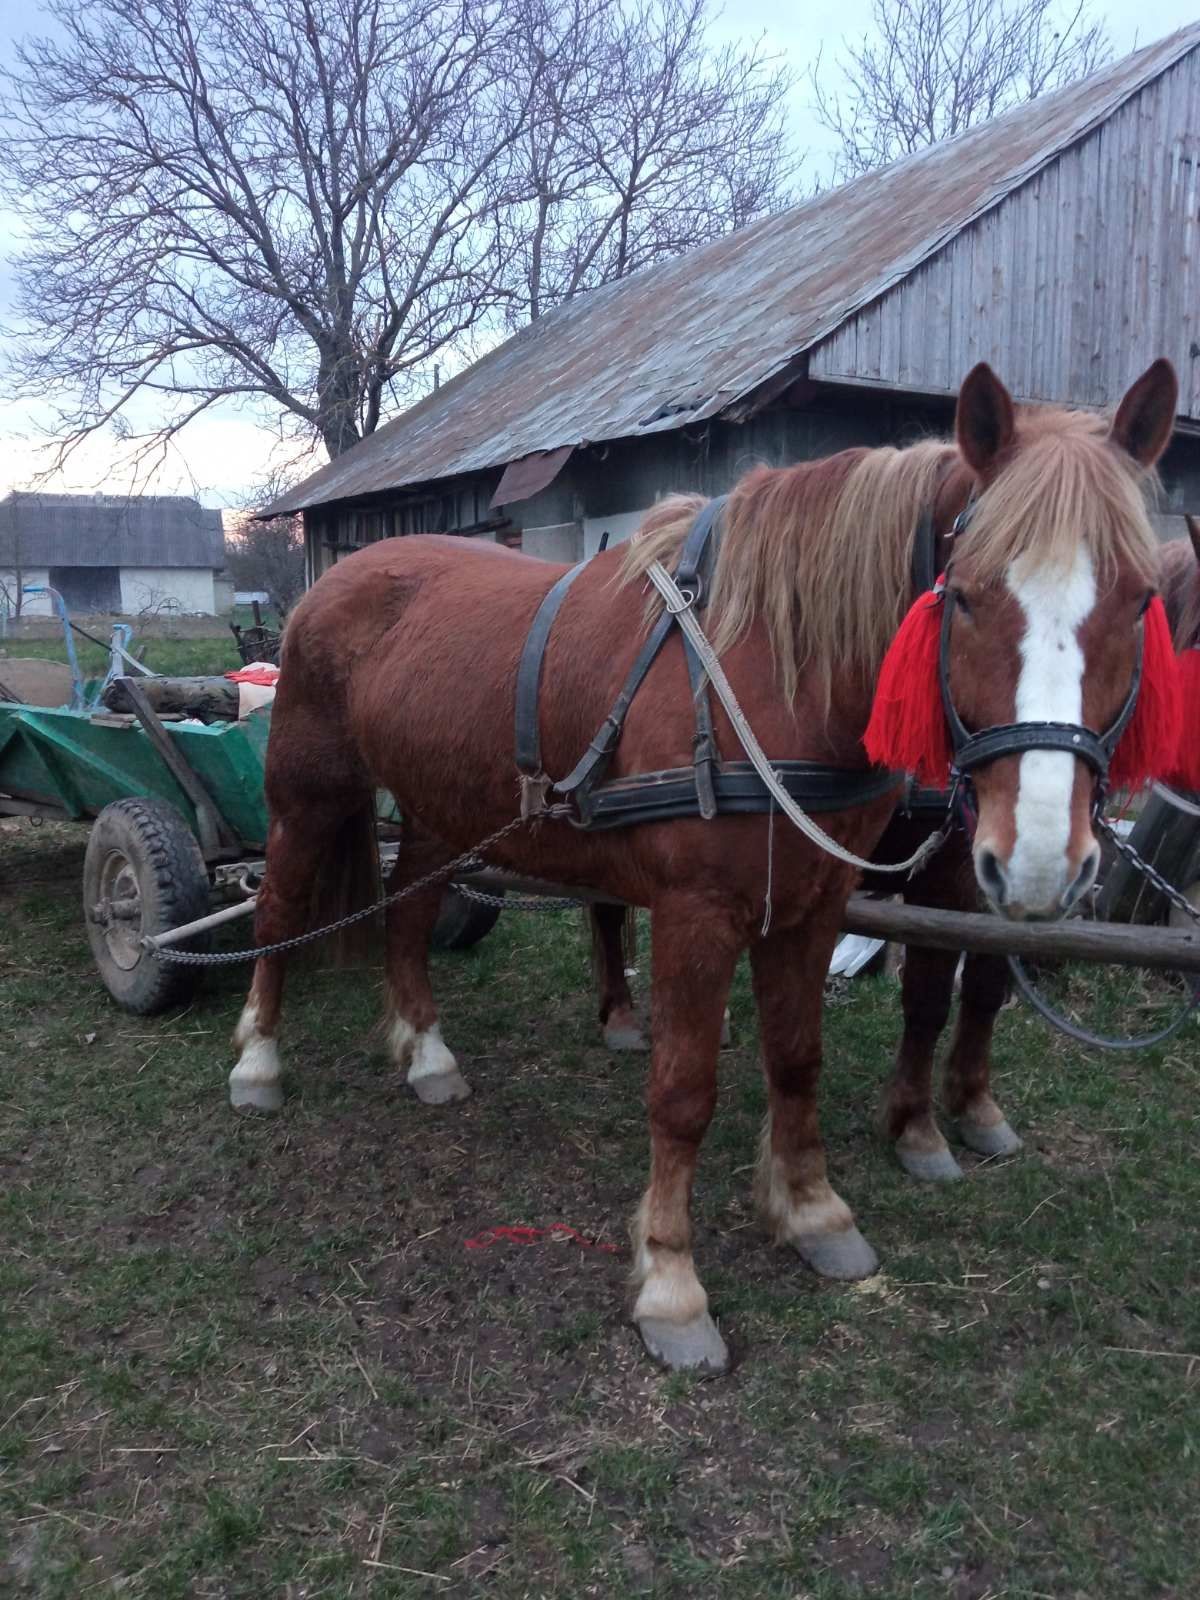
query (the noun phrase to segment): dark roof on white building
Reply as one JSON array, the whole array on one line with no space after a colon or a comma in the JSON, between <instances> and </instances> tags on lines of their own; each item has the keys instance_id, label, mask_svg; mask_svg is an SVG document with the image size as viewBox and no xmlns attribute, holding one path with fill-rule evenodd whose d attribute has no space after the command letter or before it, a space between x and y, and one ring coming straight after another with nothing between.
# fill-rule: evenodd
<instances>
[{"instance_id":1,"label":"dark roof on white building","mask_svg":"<svg viewBox=\"0 0 1200 1600\"><path fill-rule=\"evenodd\" d=\"M0 566L17 556L24 566L142 567L153 568L221 568L224 564L224 542L221 512L201 507L195 499L179 496L123 496L51 494L17 491L0 501Z\"/></svg>"}]
</instances>

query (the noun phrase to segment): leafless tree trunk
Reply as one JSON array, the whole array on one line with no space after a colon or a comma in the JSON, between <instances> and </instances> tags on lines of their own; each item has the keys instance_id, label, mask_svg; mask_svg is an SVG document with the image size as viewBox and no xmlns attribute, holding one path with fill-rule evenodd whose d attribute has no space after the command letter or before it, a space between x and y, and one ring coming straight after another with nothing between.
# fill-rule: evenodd
<instances>
[{"instance_id":1,"label":"leafless tree trunk","mask_svg":"<svg viewBox=\"0 0 1200 1600\"><path fill-rule=\"evenodd\" d=\"M98 428L161 442L218 402L281 414L335 456L376 427L385 409L423 393L434 356L452 368L490 338L576 292L696 243L776 203L786 172L781 140L783 77L758 52L712 54L705 43L704 0L46 0L55 34L23 43L0 100L0 166L6 197L25 222L17 310L21 335L9 371L18 394L51 403L67 447Z\"/></svg>"},{"instance_id":2,"label":"leafless tree trunk","mask_svg":"<svg viewBox=\"0 0 1200 1600\"><path fill-rule=\"evenodd\" d=\"M49 0L56 36L24 43L7 88L0 156L11 201L28 221L18 310L25 330L16 373L22 392L60 400L62 429L73 438L121 417L138 432L172 433L219 400L267 401L319 435L332 456L375 427L391 384L403 392L415 369L475 325L498 301L497 209L512 191L512 146L528 120L529 103L512 91L515 33L501 0Z\"/></svg>"},{"instance_id":3,"label":"leafless tree trunk","mask_svg":"<svg viewBox=\"0 0 1200 1600\"><path fill-rule=\"evenodd\" d=\"M543 6L534 1L523 15L529 94L536 110L518 146L521 178L531 197L513 217L512 324L535 319L558 302L690 249L786 202L793 167L782 128L792 75L765 53L761 43L715 51L708 45L708 0L576 0Z\"/></svg>"},{"instance_id":4,"label":"leafless tree trunk","mask_svg":"<svg viewBox=\"0 0 1200 1600\"><path fill-rule=\"evenodd\" d=\"M855 45L846 42L830 83L821 59L811 73L815 113L836 139L838 177L852 177L961 132L1011 107L1090 73L1110 56L1110 47L1104 22L1093 18L1085 0L873 0L874 30Z\"/></svg>"}]
</instances>

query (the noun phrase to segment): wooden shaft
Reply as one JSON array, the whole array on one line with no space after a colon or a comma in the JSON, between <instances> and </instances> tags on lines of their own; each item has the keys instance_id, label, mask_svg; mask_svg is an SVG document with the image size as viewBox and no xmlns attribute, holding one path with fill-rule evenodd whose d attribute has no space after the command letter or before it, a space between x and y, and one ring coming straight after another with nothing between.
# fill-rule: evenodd
<instances>
[{"instance_id":1,"label":"wooden shaft","mask_svg":"<svg viewBox=\"0 0 1200 1600\"><path fill-rule=\"evenodd\" d=\"M857 894L851 896L843 922L843 930L917 946L1000 955L1014 954L1027 959L1070 959L1200 973L1200 931L1073 919L1056 922L1014 922L994 913L958 912L913 906ZM575 897L590 903L617 903L613 898L588 889L550 884L486 868L463 879L467 885L490 890L507 889L514 893Z\"/></svg>"},{"instance_id":2,"label":"wooden shaft","mask_svg":"<svg viewBox=\"0 0 1200 1600\"><path fill-rule=\"evenodd\" d=\"M843 923L843 930L919 946L1002 955L1013 954L1026 959L1071 959L1181 971L1200 971L1200 928L1193 930L1072 919L1058 922L1014 922L992 913L965 913L912 906L856 894L851 897Z\"/></svg>"}]
</instances>

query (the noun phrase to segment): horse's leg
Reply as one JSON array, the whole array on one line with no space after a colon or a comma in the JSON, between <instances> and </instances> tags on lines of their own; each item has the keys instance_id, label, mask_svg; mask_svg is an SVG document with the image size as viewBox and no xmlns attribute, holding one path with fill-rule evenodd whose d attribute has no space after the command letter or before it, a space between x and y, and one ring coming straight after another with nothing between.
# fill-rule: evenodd
<instances>
[{"instance_id":1,"label":"horse's leg","mask_svg":"<svg viewBox=\"0 0 1200 1600\"><path fill-rule=\"evenodd\" d=\"M971 1149L986 1156L1011 1155L1022 1149L1022 1143L990 1093L990 1052L995 1019L1008 993L1008 975L1006 961L996 956L968 955L964 968L958 1026L945 1069L944 1096L947 1112L954 1118L960 1139Z\"/></svg>"},{"instance_id":2,"label":"horse's leg","mask_svg":"<svg viewBox=\"0 0 1200 1600\"><path fill-rule=\"evenodd\" d=\"M599 1012L606 1046L613 1051L647 1051L650 1047L649 1041L637 1018L626 972L633 950L633 918L636 914L631 908L599 903L590 908L589 918L592 932L593 963L599 995ZM726 1008L722 1020L720 1042L722 1049L731 1042L730 1015Z\"/></svg>"},{"instance_id":3,"label":"horse's leg","mask_svg":"<svg viewBox=\"0 0 1200 1600\"><path fill-rule=\"evenodd\" d=\"M944 1181L961 1178L962 1172L937 1124L933 1109L932 1084L934 1054L951 1009L958 954L915 947L906 950L902 982L903 1033L890 1082L881 1106L882 1131L894 1144L898 1160L908 1173L923 1180ZM974 910L979 900L967 836L956 830L920 873L903 885L905 903L941 909ZM889 843L898 834L903 849L911 848L923 826L915 820L900 819L885 837Z\"/></svg>"},{"instance_id":4,"label":"horse's leg","mask_svg":"<svg viewBox=\"0 0 1200 1600\"><path fill-rule=\"evenodd\" d=\"M724 1002L738 957L738 939L719 913L690 902L656 909L652 917L652 1056L648 1100L651 1141L651 1175L633 1223L635 1305L632 1316L650 1353L669 1367L725 1369L729 1353L708 1311L707 1297L693 1267L690 1202L699 1149L716 1103L718 1051Z\"/></svg>"},{"instance_id":5,"label":"horse's leg","mask_svg":"<svg viewBox=\"0 0 1200 1600\"><path fill-rule=\"evenodd\" d=\"M441 881L389 906L386 916L386 959L389 1049L396 1066L407 1070L406 1081L423 1103L437 1105L466 1098L471 1091L454 1057L443 1041L429 979L428 960L430 937L438 916L445 887ZM403 888L446 864L452 853L427 836L408 829L388 882L389 894Z\"/></svg>"},{"instance_id":6,"label":"horse's leg","mask_svg":"<svg viewBox=\"0 0 1200 1600\"><path fill-rule=\"evenodd\" d=\"M932 1105L933 1054L950 1012L958 953L909 946L905 954L902 983L903 1034L881 1112L883 1134L893 1142L900 1165L914 1177L941 1182L961 1178L961 1170L937 1124ZM928 903L921 895L913 895L916 904Z\"/></svg>"},{"instance_id":7,"label":"horse's leg","mask_svg":"<svg viewBox=\"0 0 1200 1600\"><path fill-rule=\"evenodd\" d=\"M759 1209L777 1242L791 1244L814 1271L833 1279L858 1279L876 1271L879 1259L855 1225L850 1210L827 1181L825 1154L819 1131L817 1094L821 1062L821 1016L824 980L840 923L842 904L838 900L834 916L824 912L800 927L773 934L750 947L753 985L761 1023L762 1051L769 1092L769 1111L761 1143L755 1189Z\"/></svg>"},{"instance_id":8,"label":"horse's leg","mask_svg":"<svg viewBox=\"0 0 1200 1600\"><path fill-rule=\"evenodd\" d=\"M592 934L593 962L599 993L599 1019L603 1027L605 1045L612 1051L644 1051L649 1048L648 1041L637 1019L626 973L628 962L628 930L629 910L622 906L598 902L590 907L589 916Z\"/></svg>"},{"instance_id":9,"label":"horse's leg","mask_svg":"<svg viewBox=\"0 0 1200 1600\"><path fill-rule=\"evenodd\" d=\"M267 843L264 880L258 894L254 922L255 945L262 947L304 933L310 919L312 890L323 864L328 866L340 829L362 806L361 794L316 796L296 794L285 808L273 804ZM228 1080L232 1105L273 1112L282 1106L281 1068L276 1038L288 955L282 954L260 958L255 964L250 990L232 1038L238 1058Z\"/></svg>"}]
</instances>

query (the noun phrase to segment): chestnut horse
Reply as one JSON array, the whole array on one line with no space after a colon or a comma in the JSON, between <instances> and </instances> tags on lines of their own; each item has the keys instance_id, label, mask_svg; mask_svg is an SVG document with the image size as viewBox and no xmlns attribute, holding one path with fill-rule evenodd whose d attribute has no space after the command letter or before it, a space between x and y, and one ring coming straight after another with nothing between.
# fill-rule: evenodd
<instances>
[{"instance_id":1,"label":"chestnut horse","mask_svg":"<svg viewBox=\"0 0 1200 1600\"><path fill-rule=\"evenodd\" d=\"M933 1064L938 1041L949 1018L960 954L910 945L906 951L901 986L903 1033L879 1113L880 1134L894 1145L898 1162L910 1175L929 1182L961 1179L963 1172L939 1126L933 1104ZM957 1022L943 1072L943 1105L957 1139L967 1148L987 1157L1011 1155L1022 1149L1022 1141L991 1094L991 1047L996 1017L1010 990L1005 958L967 952L963 965ZM633 957L625 911L604 903L591 909L600 1019L606 1044L615 1051L650 1049L637 1017L625 967ZM966 831L958 826L934 858L899 885L884 875L864 875L864 887L901 894L907 904L951 910L976 911L980 897ZM1200 518L1185 517L1189 539L1175 539L1161 547L1158 582L1177 651L1200 648ZM930 812L896 813L872 855L882 863L908 857L936 819Z\"/></svg>"},{"instance_id":2,"label":"chestnut horse","mask_svg":"<svg viewBox=\"0 0 1200 1600\"><path fill-rule=\"evenodd\" d=\"M789 469L752 471L729 495L706 619L744 713L773 760L809 759L858 769L879 666L904 613L915 522L931 503L944 533L973 495L971 527L955 541L948 693L969 728L1045 719L1108 727L1129 695L1157 555L1141 484L1172 432L1177 385L1168 363L1158 362L1127 393L1108 432L1078 413L1019 410L989 367L974 368L959 393L955 443L856 451ZM650 910L652 942L651 1175L634 1224L635 1321L650 1352L669 1365L723 1368L728 1357L691 1259L690 1197L700 1144L715 1108L718 1044L729 985L740 953L749 948L770 1102L756 1186L768 1227L818 1272L843 1279L869 1275L878 1262L828 1178L816 1111L823 981L855 872L774 817L729 815L712 822L689 818L597 834L545 819L505 835L488 858L507 870L592 889ZM389 886L403 889L512 820L518 795L511 743L516 673L523 638L558 569L508 552L432 537L382 541L339 563L306 596L290 619L265 775L271 821L255 939L265 945L303 931L321 864L349 864L349 840L370 840L373 791L388 788L411 823ZM1091 885L1100 854L1092 828L1093 772L1074 754L1045 751L1000 756L976 773L975 873L1007 917L1058 915ZM648 612L644 579L652 561L677 558L695 503L663 502L632 547L597 557L574 584L558 616L545 658L540 732L547 770L567 771L602 722L639 649ZM427 945L442 894L435 884L389 908L386 953L391 1049L423 1102L444 1103L469 1091L440 1031L427 973ZM687 764L694 735L693 701L678 633L664 647L634 701L611 769L616 777ZM276 1038L286 957L261 957L235 1035L234 1104L274 1109L281 1097ZM876 846L896 803L888 795L821 819L842 847L861 854ZM718 706L713 715L722 758L739 750L731 723Z\"/></svg>"}]
</instances>

